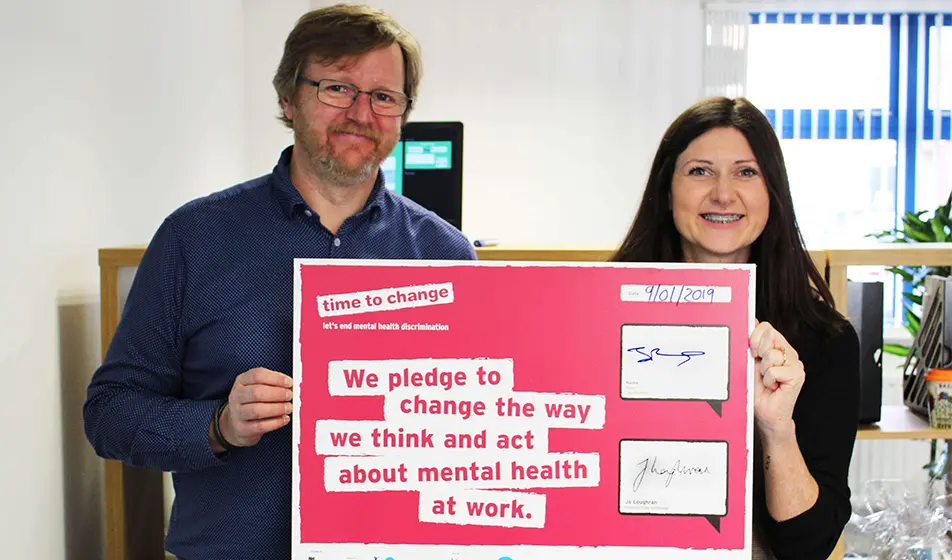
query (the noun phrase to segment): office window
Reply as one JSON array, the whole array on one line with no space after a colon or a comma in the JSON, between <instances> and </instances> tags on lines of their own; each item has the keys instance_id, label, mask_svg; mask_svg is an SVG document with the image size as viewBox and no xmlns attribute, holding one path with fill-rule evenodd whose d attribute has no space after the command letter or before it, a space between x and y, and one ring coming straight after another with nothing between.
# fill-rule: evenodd
<instances>
[{"instance_id":1,"label":"office window","mask_svg":"<svg viewBox=\"0 0 952 560\"><path fill-rule=\"evenodd\" d=\"M927 73L924 77L928 96L923 118L923 138L919 144L916 156L918 179L915 186L915 199L918 209L933 208L942 204L947 200L949 193L949 186L952 182L952 144L950 140L950 110L952 110L952 15L948 14L941 18L936 17L928 21L928 54ZM936 130L940 131L939 135L934 134Z\"/></svg>"},{"instance_id":2,"label":"office window","mask_svg":"<svg viewBox=\"0 0 952 560\"><path fill-rule=\"evenodd\" d=\"M949 110L952 106L952 14L802 13L751 13L747 65L747 97L767 114L781 139L790 178L795 207L806 242L814 247L842 247L864 242L867 234L898 226L904 212L931 209L945 201L952 184L952 154ZM857 267L849 272L853 279L885 281L887 294L886 323L894 326L901 322L901 285L879 267Z\"/></svg>"}]
</instances>

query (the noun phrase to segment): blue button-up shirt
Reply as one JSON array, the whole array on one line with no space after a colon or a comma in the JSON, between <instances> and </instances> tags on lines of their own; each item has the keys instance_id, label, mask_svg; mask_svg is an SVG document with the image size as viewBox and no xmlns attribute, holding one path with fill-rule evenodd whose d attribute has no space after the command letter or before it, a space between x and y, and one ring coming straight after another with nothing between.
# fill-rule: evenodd
<instances>
[{"instance_id":1,"label":"blue button-up shirt","mask_svg":"<svg viewBox=\"0 0 952 560\"><path fill-rule=\"evenodd\" d=\"M237 375L256 366L292 374L293 258L326 258L475 260L473 247L459 231L418 205L385 189L381 173L364 209L345 221L335 236L326 229L289 180L290 147L284 151L272 173L188 203L168 216L155 234L139 266L104 362L91 379L84 410L85 433L99 455L141 467L174 472L175 495L166 549L186 560L288 560L291 552L291 425L266 435L256 446L234 450L221 459L211 451L208 434L215 407L229 393Z\"/></svg>"}]
</instances>

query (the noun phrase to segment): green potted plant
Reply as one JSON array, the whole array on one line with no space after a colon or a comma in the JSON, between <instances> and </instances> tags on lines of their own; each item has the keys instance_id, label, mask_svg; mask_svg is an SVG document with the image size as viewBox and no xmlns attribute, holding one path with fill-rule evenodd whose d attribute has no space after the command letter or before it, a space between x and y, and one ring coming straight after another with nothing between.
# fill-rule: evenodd
<instances>
[{"instance_id":1,"label":"green potted plant","mask_svg":"<svg viewBox=\"0 0 952 560\"><path fill-rule=\"evenodd\" d=\"M902 219L902 228L885 230L867 236L893 243L952 243L952 217L949 212L952 208L952 192L949 197L945 203L931 211L924 210L914 213L906 212ZM925 266L913 267L897 266L886 269L902 279L904 285L903 294L903 310L904 326L914 339L919 329L921 317L921 309L925 278L929 275L950 276L950 267L931 267ZM909 347L899 344L885 344L883 348L884 352L904 357L908 354Z\"/></svg>"},{"instance_id":2,"label":"green potted plant","mask_svg":"<svg viewBox=\"0 0 952 560\"><path fill-rule=\"evenodd\" d=\"M949 212L952 207L952 192L946 202L932 211L923 210L915 213L906 212L902 219L902 229L885 230L867 236L893 243L952 243L952 217ZM926 266L912 267L897 266L886 269L902 279L903 283L903 310L904 326L914 339L919 331L921 320L921 309L924 292L925 278L930 275L950 276L950 267L930 267ZM948 442L940 454L937 454L937 442L933 439L931 443L930 462L922 467L929 472L929 490L934 482L945 479L946 493L952 495L952 464L949 460L952 441ZM883 352L904 357L908 355L909 347L901 344L883 344Z\"/></svg>"}]
</instances>

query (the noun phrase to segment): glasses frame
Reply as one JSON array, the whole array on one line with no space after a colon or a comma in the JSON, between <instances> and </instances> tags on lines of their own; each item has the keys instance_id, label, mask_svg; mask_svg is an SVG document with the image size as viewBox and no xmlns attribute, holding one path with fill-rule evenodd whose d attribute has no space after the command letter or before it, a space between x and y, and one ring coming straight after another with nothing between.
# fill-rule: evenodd
<instances>
[{"instance_id":1,"label":"glasses frame","mask_svg":"<svg viewBox=\"0 0 952 560\"><path fill-rule=\"evenodd\" d=\"M317 89L317 98L320 102L332 107L344 109L350 108L355 104L358 97L362 94L367 94L372 112L377 115L387 117L402 117L409 111L414 100L402 92L383 88L378 88L373 90L367 91L359 89L356 85L351 83L329 78L325 78L318 80L313 80L302 76L297 78L296 82L307 84L313 86ZM352 98L350 104L344 107L338 105L334 105L323 100L320 95L321 85L322 82L332 82L348 86L354 89L355 93ZM373 94L380 92L385 92L389 94L399 94L406 98L407 102L402 112L398 114L382 114L375 109Z\"/></svg>"}]
</instances>

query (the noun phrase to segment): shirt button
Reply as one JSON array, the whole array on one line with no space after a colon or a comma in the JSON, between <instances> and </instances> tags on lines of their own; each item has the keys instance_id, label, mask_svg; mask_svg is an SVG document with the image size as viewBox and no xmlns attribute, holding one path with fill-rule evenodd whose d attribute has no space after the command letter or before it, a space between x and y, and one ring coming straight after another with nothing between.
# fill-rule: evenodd
<instances>
[{"instance_id":1,"label":"shirt button","mask_svg":"<svg viewBox=\"0 0 952 560\"><path fill-rule=\"evenodd\" d=\"M312 217L313 213L310 209L306 209L304 212L307 217Z\"/></svg>"},{"instance_id":2,"label":"shirt button","mask_svg":"<svg viewBox=\"0 0 952 560\"><path fill-rule=\"evenodd\" d=\"M334 238L333 243L335 247L339 247L341 243L340 239L338 238Z\"/></svg>"}]
</instances>

